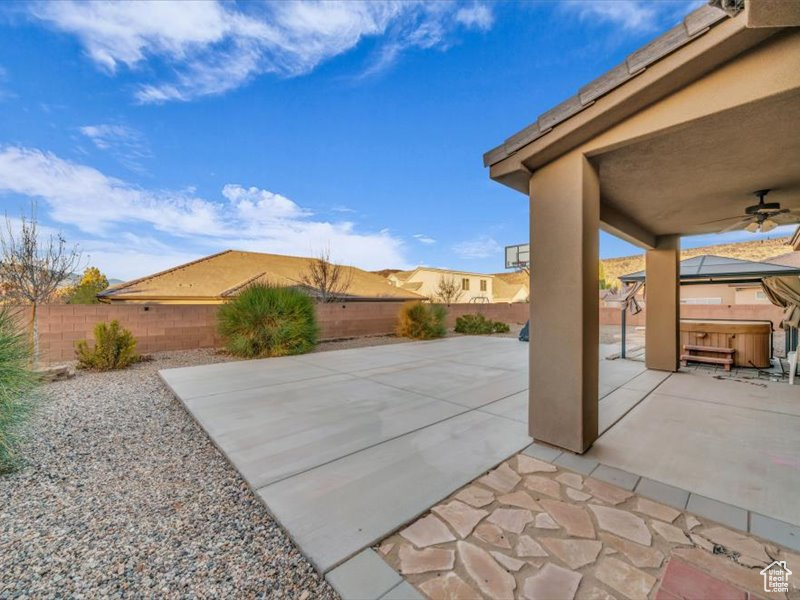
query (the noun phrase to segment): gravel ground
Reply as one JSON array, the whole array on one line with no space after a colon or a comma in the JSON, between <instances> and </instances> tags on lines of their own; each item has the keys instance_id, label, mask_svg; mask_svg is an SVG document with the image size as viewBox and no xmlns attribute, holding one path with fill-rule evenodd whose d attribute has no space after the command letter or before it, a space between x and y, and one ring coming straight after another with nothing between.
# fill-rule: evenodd
<instances>
[{"instance_id":1,"label":"gravel ground","mask_svg":"<svg viewBox=\"0 0 800 600\"><path fill-rule=\"evenodd\" d=\"M336 598L336 594L310 566L231 467L157 377L158 369L222 361L226 358L209 350L156 354L153 361L142 363L128 370L111 373L80 373L71 380L44 385L41 409L32 422L32 435L23 451L29 463L15 474L0 477L0 598L51 597L203 597Z\"/></svg>"},{"instance_id":2,"label":"gravel ground","mask_svg":"<svg viewBox=\"0 0 800 600\"><path fill-rule=\"evenodd\" d=\"M313 600L337 597L267 513L266 509L158 378L157 370L231 360L225 355L211 349L154 354L150 360L123 371L107 373L79 372L73 379L44 385L40 409L30 424L31 435L22 452L28 461L17 473L0 477L0 598L83 597L262 597ZM320 343L314 352L409 342L394 336L379 336ZM514 325L509 336L517 336L520 327Z\"/></svg>"}]
</instances>

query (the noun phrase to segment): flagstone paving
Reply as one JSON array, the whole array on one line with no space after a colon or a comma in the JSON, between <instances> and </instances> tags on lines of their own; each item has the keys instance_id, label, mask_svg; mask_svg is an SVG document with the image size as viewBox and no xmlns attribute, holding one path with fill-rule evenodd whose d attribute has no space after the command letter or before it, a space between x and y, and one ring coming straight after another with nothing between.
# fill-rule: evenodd
<instances>
[{"instance_id":1,"label":"flagstone paving","mask_svg":"<svg viewBox=\"0 0 800 600\"><path fill-rule=\"evenodd\" d=\"M512 457L432 508L431 512L386 539L376 548L385 561L422 595L435 600L481 598L505 600L514 598L556 600L646 600L765 599L800 600L800 576L790 583L789 594L765 593L760 570L778 559L800 569L800 556L775 544L723 526L711 520L645 498L616 486L522 454Z\"/></svg>"}]
</instances>

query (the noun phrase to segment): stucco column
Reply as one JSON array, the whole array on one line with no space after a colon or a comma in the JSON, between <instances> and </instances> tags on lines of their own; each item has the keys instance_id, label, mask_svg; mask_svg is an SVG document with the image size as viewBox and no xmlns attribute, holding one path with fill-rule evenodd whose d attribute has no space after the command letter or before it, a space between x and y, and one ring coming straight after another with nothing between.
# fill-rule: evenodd
<instances>
[{"instance_id":1,"label":"stucco column","mask_svg":"<svg viewBox=\"0 0 800 600\"><path fill-rule=\"evenodd\" d=\"M679 367L680 315L679 263L680 245L680 236L659 236L656 241L656 247L646 252L646 320L645 343L645 360L647 368L668 371L677 371Z\"/></svg>"},{"instance_id":2,"label":"stucco column","mask_svg":"<svg viewBox=\"0 0 800 600\"><path fill-rule=\"evenodd\" d=\"M535 172L530 178L531 262L529 432L537 440L579 453L588 449L598 435L598 377L599 311L598 285L599 255L599 183L596 171L582 154L567 155Z\"/></svg>"}]
</instances>

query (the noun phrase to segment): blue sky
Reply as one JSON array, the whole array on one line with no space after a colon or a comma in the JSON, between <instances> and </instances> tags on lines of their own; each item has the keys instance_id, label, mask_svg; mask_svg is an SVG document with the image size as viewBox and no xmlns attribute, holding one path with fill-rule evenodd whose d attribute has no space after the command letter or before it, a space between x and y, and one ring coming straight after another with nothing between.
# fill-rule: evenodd
<instances>
[{"instance_id":1,"label":"blue sky","mask_svg":"<svg viewBox=\"0 0 800 600\"><path fill-rule=\"evenodd\" d=\"M0 11L0 204L12 218L36 199L41 223L80 244L90 261L112 277L133 278L228 248L311 256L329 246L333 259L370 269L407 268L421 264L490 272L503 270L503 245L526 241L529 232L527 198L489 180L480 156L677 21L698 2L580 1L513 3L317 3L81 3L65 1L46 3L4 3ZM603 234L601 255L614 257L639 251ZM720 236L686 241L689 246L724 241Z\"/></svg>"}]
</instances>

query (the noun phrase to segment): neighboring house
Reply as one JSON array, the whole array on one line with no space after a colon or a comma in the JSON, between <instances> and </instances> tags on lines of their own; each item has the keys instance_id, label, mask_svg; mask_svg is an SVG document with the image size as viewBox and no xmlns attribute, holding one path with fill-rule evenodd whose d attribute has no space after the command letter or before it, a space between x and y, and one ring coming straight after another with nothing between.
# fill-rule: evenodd
<instances>
[{"instance_id":1,"label":"neighboring house","mask_svg":"<svg viewBox=\"0 0 800 600\"><path fill-rule=\"evenodd\" d=\"M303 275L308 272L310 263L317 259L271 254L227 250L165 271L110 287L98 295L101 301L115 303L212 304L219 304L235 296L250 283L258 282L305 289L312 295L318 295L315 290L303 283ZM413 291L389 285L383 277L354 267L344 267L344 273L351 282L342 299L348 301L395 301L418 300L422 297Z\"/></svg>"},{"instance_id":2,"label":"neighboring house","mask_svg":"<svg viewBox=\"0 0 800 600\"><path fill-rule=\"evenodd\" d=\"M504 303L527 302L529 294L528 275L520 273L484 274L426 267L419 267L411 271L383 271L389 283L396 287L417 293L434 301L441 301L439 291L440 281L451 282L456 286L458 296L455 302L462 303Z\"/></svg>"},{"instance_id":3,"label":"neighboring house","mask_svg":"<svg viewBox=\"0 0 800 600\"><path fill-rule=\"evenodd\" d=\"M792 265L776 264L772 258L768 263L708 255L703 255L680 261L680 304L716 304L720 305L771 304L761 286L761 279L769 276L800 275L800 265ZM645 271L640 271L619 277L622 282L627 284L645 280ZM609 301L604 302L607 306L613 304Z\"/></svg>"},{"instance_id":4,"label":"neighboring house","mask_svg":"<svg viewBox=\"0 0 800 600\"><path fill-rule=\"evenodd\" d=\"M507 273L499 273L494 275L494 303L504 302L512 303L521 302L528 302L530 295L530 275L524 271L516 271Z\"/></svg>"},{"instance_id":5,"label":"neighboring house","mask_svg":"<svg viewBox=\"0 0 800 600\"><path fill-rule=\"evenodd\" d=\"M387 280L393 287L413 292L435 301L439 300L438 295L440 281L453 282L457 289L458 298L454 301L461 303L494 303L494 275L483 274L426 267L419 267L411 271L401 271L389 274Z\"/></svg>"}]
</instances>

